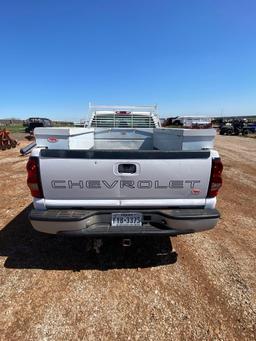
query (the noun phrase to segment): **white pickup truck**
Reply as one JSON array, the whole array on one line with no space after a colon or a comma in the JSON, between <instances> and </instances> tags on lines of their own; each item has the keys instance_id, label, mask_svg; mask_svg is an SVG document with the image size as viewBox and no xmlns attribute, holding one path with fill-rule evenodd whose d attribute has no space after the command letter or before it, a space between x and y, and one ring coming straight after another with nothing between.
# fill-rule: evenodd
<instances>
[{"instance_id":1,"label":"white pickup truck","mask_svg":"<svg viewBox=\"0 0 256 341\"><path fill-rule=\"evenodd\" d=\"M216 225L220 216L215 207L217 194L222 182L221 175L223 167L218 152L213 149L215 129L175 129L161 128L155 107L94 107L88 127L76 128L36 128L34 133L36 138L36 146L32 151L27 166L28 177L27 182L33 197L34 208L30 213L29 218L34 228L39 231L52 234L99 237L106 236L156 235L171 236L208 230Z\"/></svg>"}]
</instances>

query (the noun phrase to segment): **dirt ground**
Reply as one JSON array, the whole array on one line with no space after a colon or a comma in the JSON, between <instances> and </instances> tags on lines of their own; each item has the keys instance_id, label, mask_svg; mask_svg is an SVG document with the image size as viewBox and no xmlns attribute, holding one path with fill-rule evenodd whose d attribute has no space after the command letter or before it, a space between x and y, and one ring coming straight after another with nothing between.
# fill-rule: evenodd
<instances>
[{"instance_id":1,"label":"dirt ground","mask_svg":"<svg viewBox=\"0 0 256 341\"><path fill-rule=\"evenodd\" d=\"M34 231L26 218L31 205L31 198L26 185L26 175L25 168L27 157L19 156L19 148L0 152L0 297L0 340L111 340L115 339L124 340L255 340L256 334L256 176L256 139L237 137L217 136L216 144L224 163L224 185L218 198L218 207L222 215L221 221L214 230L202 233L172 238L172 243L176 252L164 254L171 242L167 238L148 240L136 240L131 248L122 248L118 239L106 241L100 254L96 254L85 239L71 239L47 236ZM28 142L22 141L21 146Z\"/></svg>"}]
</instances>

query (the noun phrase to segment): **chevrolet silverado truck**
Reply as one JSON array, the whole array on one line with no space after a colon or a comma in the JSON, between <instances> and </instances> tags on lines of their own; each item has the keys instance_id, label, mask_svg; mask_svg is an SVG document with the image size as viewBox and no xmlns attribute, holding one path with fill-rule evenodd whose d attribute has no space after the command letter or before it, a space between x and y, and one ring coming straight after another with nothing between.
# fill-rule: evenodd
<instances>
[{"instance_id":1,"label":"chevrolet silverado truck","mask_svg":"<svg viewBox=\"0 0 256 341\"><path fill-rule=\"evenodd\" d=\"M162 128L154 106L129 107L110 107L96 106L91 108L91 118L87 127L71 128L35 128L36 146L33 150L27 164L27 183L30 189L34 206L29 215L30 222L36 230L51 234L98 237L109 236L173 236L213 229L221 216L215 208L217 195L222 183L221 175L223 167L218 152L213 148L215 133L215 129L204 129Z\"/></svg>"}]
</instances>

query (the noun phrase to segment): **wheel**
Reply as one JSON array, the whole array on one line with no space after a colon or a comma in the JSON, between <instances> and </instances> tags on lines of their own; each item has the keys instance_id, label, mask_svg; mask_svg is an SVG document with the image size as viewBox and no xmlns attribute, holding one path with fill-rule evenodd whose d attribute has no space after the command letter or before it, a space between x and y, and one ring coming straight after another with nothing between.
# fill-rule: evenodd
<instances>
[{"instance_id":1,"label":"wheel","mask_svg":"<svg viewBox=\"0 0 256 341\"><path fill-rule=\"evenodd\" d=\"M247 136L249 132L247 129L243 131L242 134L242 135Z\"/></svg>"},{"instance_id":2,"label":"wheel","mask_svg":"<svg viewBox=\"0 0 256 341\"><path fill-rule=\"evenodd\" d=\"M232 135L232 131L230 130L228 130L227 133L227 135L231 136Z\"/></svg>"},{"instance_id":3,"label":"wheel","mask_svg":"<svg viewBox=\"0 0 256 341\"><path fill-rule=\"evenodd\" d=\"M17 143L16 141L12 141L11 143L11 147L14 148L16 147Z\"/></svg>"}]
</instances>

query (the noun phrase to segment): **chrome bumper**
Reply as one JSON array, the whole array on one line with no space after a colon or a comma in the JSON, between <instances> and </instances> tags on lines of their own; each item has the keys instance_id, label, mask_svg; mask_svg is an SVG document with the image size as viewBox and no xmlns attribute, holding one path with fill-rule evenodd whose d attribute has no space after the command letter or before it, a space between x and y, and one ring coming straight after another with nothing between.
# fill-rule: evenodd
<instances>
[{"instance_id":1,"label":"chrome bumper","mask_svg":"<svg viewBox=\"0 0 256 341\"><path fill-rule=\"evenodd\" d=\"M59 234L73 236L89 236L93 237L100 236L117 236L140 235L154 235L175 236L181 234L187 234L212 229L217 223L220 216L219 212L215 209L174 209L152 210L147 209L111 210L74 210L70 209L50 210L42 211L33 209L30 213L29 218L32 225L37 231L53 234ZM111 214L115 212L133 212L131 211L143 213L143 222L142 226L111 226Z\"/></svg>"}]
</instances>

